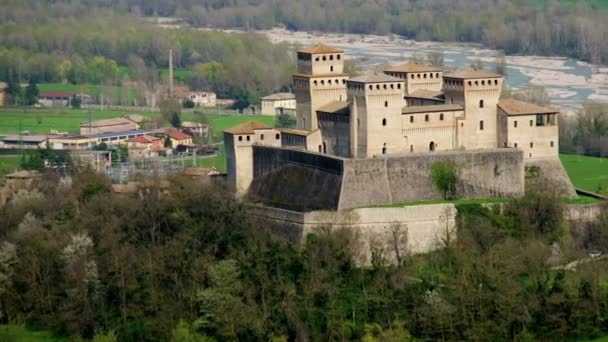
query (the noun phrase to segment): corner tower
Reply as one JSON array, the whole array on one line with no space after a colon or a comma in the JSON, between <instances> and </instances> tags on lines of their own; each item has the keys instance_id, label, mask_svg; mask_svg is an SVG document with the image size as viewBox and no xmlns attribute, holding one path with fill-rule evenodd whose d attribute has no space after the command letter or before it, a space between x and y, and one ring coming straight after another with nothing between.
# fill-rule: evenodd
<instances>
[{"instance_id":1,"label":"corner tower","mask_svg":"<svg viewBox=\"0 0 608 342\"><path fill-rule=\"evenodd\" d=\"M351 128L351 156L355 158L365 158L383 154L391 154L404 152L404 143L402 133L402 122L401 113L403 105L403 98L405 85L404 80L383 74L371 74L354 78L347 81L348 101L351 107L350 112L351 118L350 122Z\"/></svg>"},{"instance_id":2,"label":"corner tower","mask_svg":"<svg viewBox=\"0 0 608 342\"><path fill-rule=\"evenodd\" d=\"M346 101L346 82L348 75L344 74L344 51L321 44L307 48L301 49L297 51L297 58L298 72L293 75L293 87L296 98L296 106L297 128L307 130L316 130L318 126L316 112L319 108L334 101Z\"/></svg>"},{"instance_id":3,"label":"corner tower","mask_svg":"<svg viewBox=\"0 0 608 342\"><path fill-rule=\"evenodd\" d=\"M443 76L445 99L447 104L461 104L464 108L464 117L457 122L458 138L458 145L467 149L474 149L497 148L497 107L502 87L503 80L502 76L482 69L467 69L448 74Z\"/></svg>"}]
</instances>

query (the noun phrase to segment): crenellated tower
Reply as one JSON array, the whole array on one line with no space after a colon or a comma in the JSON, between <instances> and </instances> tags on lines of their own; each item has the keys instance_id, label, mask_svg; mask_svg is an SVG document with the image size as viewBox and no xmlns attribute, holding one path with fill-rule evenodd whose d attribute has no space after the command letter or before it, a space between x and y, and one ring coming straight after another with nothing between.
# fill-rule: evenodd
<instances>
[{"instance_id":1,"label":"crenellated tower","mask_svg":"<svg viewBox=\"0 0 608 342\"><path fill-rule=\"evenodd\" d=\"M293 75L293 87L296 98L296 102L297 128L311 131L318 128L316 112L319 108L334 101L346 101L346 82L348 75L344 74L344 51L321 44L306 48L297 51L297 60L298 72Z\"/></svg>"},{"instance_id":2,"label":"crenellated tower","mask_svg":"<svg viewBox=\"0 0 608 342\"><path fill-rule=\"evenodd\" d=\"M405 85L402 79L397 78L383 74L370 74L347 80L347 90L351 116L350 122L351 128L351 156L357 158L365 158L377 155L403 152L405 146L403 142L401 112L403 105L403 98Z\"/></svg>"},{"instance_id":3,"label":"crenellated tower","mask_svg":"<svg viewBox=\"0 0 608 342\"><path fill-rule=\"evenodd\" d=\"M458 146L468 149L476 149L497 148L497 106L501 92L503 80L502 76L482 69L466 69L451 73L443 76L445 98L446 104L461 104L464 108L464 117L459 119L457 123L458 137Z\"/></svg>"}]
</instances>

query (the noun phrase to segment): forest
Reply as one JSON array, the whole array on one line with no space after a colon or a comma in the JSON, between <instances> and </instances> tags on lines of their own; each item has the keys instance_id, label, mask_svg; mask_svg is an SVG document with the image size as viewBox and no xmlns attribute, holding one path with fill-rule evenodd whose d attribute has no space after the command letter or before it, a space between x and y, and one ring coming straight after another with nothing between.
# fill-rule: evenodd
<instances>
[{"instance_id":1,"label":"forest","mask_svg":"<svg viewBox=\"0 0 608 342\"><path fill-rule=\"evenodd\" d=\"M256 33L230 34L217 31L200 31L192 29L166 30L149 23L104 11L93 12L88 15L57 17L50 20L44 16L47 12L39 8L35 14L25 10L22 17L17 9L15 13L3 12L0 16L12 14L16 17L0 19L0 80L26 83L30 81L40 82L82 84L94 84L132 87L143 93L156 92L166 86L169 51L173 49L175 67L179 70L186 70L188 76L181 80L194 89L212 89L222 98L233 98L246 103L259 101L260 97L282 89L289 84L289 76L295 63L288 47L282 44L274 45L265 37ZM61 6L56 5L48 9L51 19ZM10 4L16 9L27 8L26 4ZM273 66L273 73L267 72L269 64ZM38 23L34 26L27 20L34 20Z\"/></svg>"},{"instance_id":2,"label":"forest","mask_svg":"<svg viewBox=\"0 0 608 342\"><path fill-rule=\"evenodd\" d=\"M568 56L596 63L608 63L608 42L604 38L608 33L605 17L608 10L608 2L604 0L567 1L563 0L490 0L472 1L434 0L428 1L406 0L312 0L308 1L286 0L159 0L152 1L136 0L84 0L76 2L67 0L29 0L22 6L18 0L8 0L8 7L17 6L18 10L0 14L0 23L27 22L33 11L50 10L51 14L44 20L52 21L54 17L78 16L83 9L109 11L123 15L144 16L179 17L196 27L266 29L281 24L292 30L357 33L386 35L392 33L419 40L478 42L492 48L503 50L508 54L531 54Z\"/></svg>"},{"instance_id":3,"label":"forest","mask_svg":"<svg viewBox=\"0 0 608 342\"><path fill-rule=\"evenodd\" d=\"M420 340L550 340L565 338L590 338L608 334L608 264L603 258L566 267L572 260L585 259L589 250L608 252L608 207L603 210L601 221L583 233L561 219L563 203L549 195L533 194L509 202L501 209L471 204L459 205L457 238L436 241L443 248L425 255L412 255L402 242L372 249L372 265L357 264L360 239L356 233L332 226L319 227L300 245L293 245L274 236L264 223L254 220L246 204L233 200L220 185L177 176L171 179L169 191L151 178L140 194L114 194L106 178L81 168L71 176L48 173L37 184L0 194L0 322L23 325L32 331L43 330L60 337L78 338L109 337L127 341L202 341L247 340L252 341L325 340L397 341ZM400 257L395 265L387 261L398 249Z\"/></svg>"}]
</instances>

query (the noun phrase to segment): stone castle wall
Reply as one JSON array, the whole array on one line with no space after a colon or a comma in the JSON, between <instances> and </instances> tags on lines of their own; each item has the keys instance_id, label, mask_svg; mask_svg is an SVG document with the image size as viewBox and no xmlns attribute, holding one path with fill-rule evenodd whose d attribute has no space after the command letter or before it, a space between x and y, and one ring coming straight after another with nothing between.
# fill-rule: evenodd
<instances>
[{"instance_id":1,"label":"stone castle wall","mask_svg":"<svg viewBox=\"0 0 608 342\"><path fill-rule=\"evenodd\" d=\"M456 163L460 172L460 183L458 187L458 194L463 198L514 197L524 194L524 170L522 153L514 149L456 151L415 154L360 160L351 159L344 162L344 177L339 209L344 209L392 203L397 203L441 199L442 195L435 187L432 182L431 173L432 166L438 161L451 161Z\"/></svg>"},{"instance_id":2,"label":"stone castle wall","mask_svg":"<svg viewBox=\"0 0 608 342\"><path fill-rule=\"evenodd\" d=\"M440 161L454 161L460 170L459 194L464 198L515 197L524 194L524 165L521 151L514 149L439 152L363 159L346 159L302 151L271 147L253 146L254 179L248 195L255 201L283 208L302 211L321 210L338 210L426 200L442 199L442 195L434 187L431 177L431 168L434 163Z\"/></svg>"}]
</instances>

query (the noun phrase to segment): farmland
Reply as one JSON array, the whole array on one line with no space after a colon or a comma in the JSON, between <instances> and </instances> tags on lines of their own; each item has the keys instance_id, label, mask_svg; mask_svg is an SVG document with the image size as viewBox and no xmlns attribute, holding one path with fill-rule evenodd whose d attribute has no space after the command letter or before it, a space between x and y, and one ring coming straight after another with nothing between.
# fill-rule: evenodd
<instances>
[{"instance_id":1,"label":"farmland","mask_svg":"<svg viewBox=\"0 0 608 342\"><path fill-rule=\"evenodd\" d=\"M604 188L608 186L608 158L604 158L585 156L580 155L562 154L560 158L574 186L580 188L590 191L597 191L600 187Z\"/></svg>"}]
</instances>

